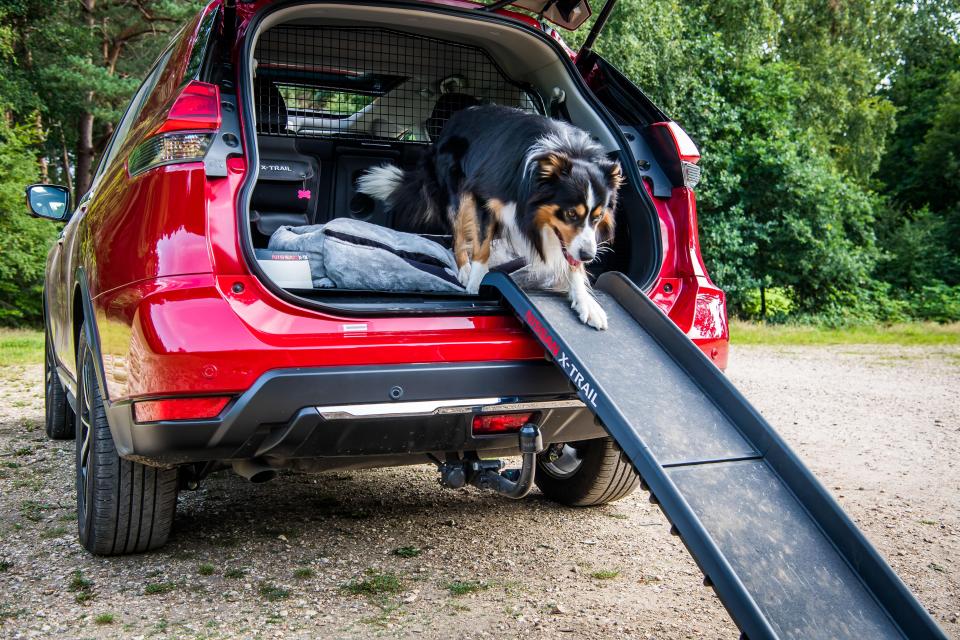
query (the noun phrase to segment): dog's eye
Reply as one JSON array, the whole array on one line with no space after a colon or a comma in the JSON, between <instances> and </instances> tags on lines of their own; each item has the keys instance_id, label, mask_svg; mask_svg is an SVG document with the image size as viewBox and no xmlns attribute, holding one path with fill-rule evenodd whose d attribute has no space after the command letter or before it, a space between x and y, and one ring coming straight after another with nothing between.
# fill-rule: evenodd
<instances>
[{"instance_id":1,"label":"dog's eye","mask_svg":"<svg viewBox=\"0 0 960 640\"><path fill-rule=\"evenodd\" d=\"M573 222L577 220L578 218L578 214L576 210L569 210L565 212L565 216L569 221Z\"/></svg>"}]
</instances>

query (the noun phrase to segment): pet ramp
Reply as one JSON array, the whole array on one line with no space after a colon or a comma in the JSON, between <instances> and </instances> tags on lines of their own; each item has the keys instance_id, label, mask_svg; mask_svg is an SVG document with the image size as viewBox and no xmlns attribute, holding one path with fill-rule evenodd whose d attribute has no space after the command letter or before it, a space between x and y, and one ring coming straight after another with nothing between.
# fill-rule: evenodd
<instances>
[{"instance_id":1,"label":"pet ramp","mask_svg":"<svg viewBox=\"0 0 960 640\"><path fill-rule=\"evenodd\" d=\"M681 330L621 273L606 273L597 280L596 297L609 316L609 329L600 332L581 323L563 296L552 293L525 293L504 273L489 273L482 284L496 288L571 381L587 407L592 410L633 463L644 483L701 569L744 636L749 639L828 639L947 638L921 605L786 443Z\"/></svg>"}]
</instances>

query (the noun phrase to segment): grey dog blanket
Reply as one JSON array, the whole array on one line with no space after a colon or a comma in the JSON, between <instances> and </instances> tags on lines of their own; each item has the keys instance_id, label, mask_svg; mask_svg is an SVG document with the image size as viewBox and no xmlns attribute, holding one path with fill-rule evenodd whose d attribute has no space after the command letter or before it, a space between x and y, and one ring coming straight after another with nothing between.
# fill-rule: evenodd
<instances>
[{"instance_id":1,"label":"grey dog blanket","mask_svg":"<svg viewBox=\"0 0 960 640\"><path fill-rule=\"evenodd\" d=\"M295 251L308 256L314 288L337 288L357 290L463 293L465 288L457 280L457 269L452 252L442 245L427 238L348 218L338 218L322 225L282 226L269 238L268 249L278 251ZM491 258L491 268L505 267L515 279L532 288L542 288L552 286L529 268L510 269L506 265L518 263L516 256L503 241L495 241Z\"/></svg>"}]
</instances>

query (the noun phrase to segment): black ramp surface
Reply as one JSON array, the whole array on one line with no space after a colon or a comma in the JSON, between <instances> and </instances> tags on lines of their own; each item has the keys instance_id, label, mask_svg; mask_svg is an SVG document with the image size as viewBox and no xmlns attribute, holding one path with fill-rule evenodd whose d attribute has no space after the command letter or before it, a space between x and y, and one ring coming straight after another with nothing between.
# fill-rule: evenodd
<instances>
[{"instance_id":1,"label":"black ramp surface","mask_svg":"<svg viewBox=\"0 0 960 640\"><path fill-rule=\"evenodd\" d=\"M483 284L496 287L537 337L634 464L740 628L748 638L834 639L939 638L946 637L899 579L782 440L687 337L621 274L605 274L598 282L597 298L609 315L609 329L601 332L580 323L563 296L546 293L525 294L504 274L489 274Z\"/></svg>"}]
</instances>

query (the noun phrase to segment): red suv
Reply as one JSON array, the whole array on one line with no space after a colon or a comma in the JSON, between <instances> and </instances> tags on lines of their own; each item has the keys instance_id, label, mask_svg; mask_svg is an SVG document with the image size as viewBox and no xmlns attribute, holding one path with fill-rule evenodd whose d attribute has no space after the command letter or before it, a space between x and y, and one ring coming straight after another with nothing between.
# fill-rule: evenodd
<instances>
[{"instance_id":1,"label":"red suv","mask_svg":"<svg viewBox=\"0 0 960 640\"><path fill-rule=\"evenodd\" d=\"M491 290L469 295L316 287L301 254L272 251L268 239L281 227L321 224L343 216L401 230L404 224L356 189L356 178L369 168L387 162L411 168L454 111L474 103L498 103L567 120L590 132L625 168L613 251L589 266L592 277L610 269L625 273L722 368L728 342L724 295L708 278L699 251L693 188L699 177L697 149L683 131L590 47L613 6L608 3L580 52L571 51L547 22L576 29L591 13L585 0L518 0L484 5L461 0L328 2L215 0L181 30L161 55L132 99L103 155L91 188L73 208L63 187L33 184L26 192L32 214L67 222L48 259L44 292L46 428L51 438L75 438L79 536L86 549L104 555L156 549L168 538L179 488L194 488L211 472L230 468L252 481L269 480L282 468L308 472L435 462L448 487L469 482L518 497L532 478L547 497L569 505L595 505L626 496L639 481L632 468L539 346ZM502 474L504 487L488 481L496 458L515 455L525 452L523 474Z\"/></svg>"}]
</instances>

